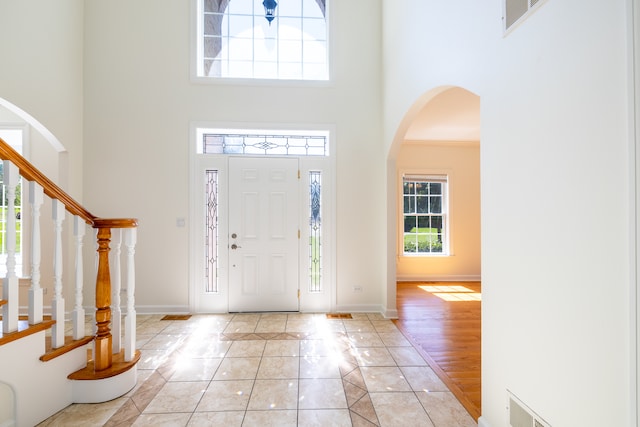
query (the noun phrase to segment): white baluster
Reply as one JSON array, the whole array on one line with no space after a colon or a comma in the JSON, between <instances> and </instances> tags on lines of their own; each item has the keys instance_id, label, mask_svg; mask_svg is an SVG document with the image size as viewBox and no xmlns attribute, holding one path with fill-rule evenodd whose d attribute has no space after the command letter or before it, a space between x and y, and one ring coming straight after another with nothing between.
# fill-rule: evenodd
<instances>
[{"instance_id":1,"label":"white baluster","mask_svg":"<svg viewBox=\"0 0 640 427\"><path fill-rule=\"evenodd\" d=\"M83 239L86 229L86 223L80 216L74 216L74 231L76 255L75 256L75 307L73 313L73 335L74 341L85 337L85 311L83 307L83 258L82 253Z\"/></svg>"},{"instance_id":2,"label":"white baluster","mask_svg":"<svg viewBox=\"0 0 640 427\"><path fill-rule=\"evenodd\" d=\"M135 298L135 267L134 258L137 235L137 228L129 228L125 230L125 239L126 255L127 259L126 264L127 271L126 278L127 306L127 310L125 318L125 361L131 361L134 357L136 349L136 321Z\"/></svg>"},{"instance_id":3,"label":"white baluster","mask_svg":"<svg viewBox=\"0 0 640 427\"><path fill-rule=\"evenodd\" d=\"M29 291L29 323L33 325L43 322L43 290L40 282L41 242L40 217L41 213L40 210L43 203L43 187L32 181L30 182L29 201L31 208L31 218L32 222L31 231L31 285Z\"/></svg>"},{"instance_id":4,"label":"white baluster","mask_svg":"<svg viewBox=\"0 0 640 427\"><path fill-rule=\"evenodd\" d=\"M62 293L62 274L63 268L62 245L62 224L65 218L65 207L60 201L53 199L53 205L54 237L54 297L52 303L52 317L56 322L52 330L52 348L58 348L64 345L65 313L65 302Z\"/></svg>"},{"instance_id":5,"label":"white baluster","mask_svg":"<svg viewBox=\"0 0 640 427\"><path fill-rule=\"evenodd\" d=\"M111 272L111 319L112 350L114 354L120 353L122 346L122 329L121 292L121 264L120 259L121 255L122 229L112 229L111 242L111 258L110 262Z\"/></svg>"},{"instance_id":6,"label":"white baluster","mask_svg":"<svg viewBox=\"0 0 640 427\"><path fill-rule=\"evenodd\" d=\"M3 322L3 332L6 333L16 331L18 327L19 291L19 283L15 268L16 264L15 255L16 234L15 201L15 190L19 180L19 173L18 169L12 162L5 160L3 163L4 183L7 193L8 202L5 235L4 240L7 256L6 261L7 273L3 281L3 299L8 302L2 306Z\"/></svg>"}]
</instances>

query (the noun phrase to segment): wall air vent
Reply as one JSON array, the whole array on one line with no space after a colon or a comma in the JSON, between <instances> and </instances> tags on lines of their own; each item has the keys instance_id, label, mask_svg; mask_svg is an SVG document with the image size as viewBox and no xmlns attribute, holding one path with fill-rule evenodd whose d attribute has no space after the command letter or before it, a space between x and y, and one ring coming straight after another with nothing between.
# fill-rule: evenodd
<instances>
[{"instance_id":1,"label":"wall air vent","mask_svg":"<svg viewBox=\"0 0 640 427\"><path fill-rule=\"evenodd\" d=\"M503 9L503 13L504 31L509 30L513 25L522 21L534 11L539 6L545 1L543 0L504 0Z\"/></svg>"},{"instance_id":2,"label":"wall air vent","mask_svg":"<svg viewBox=\"0 0 640 427\"><path fill-rule=\"evenodd\" d=\"M517 398L512 393L508 391L508 411L509 427L551 427L550 425Z\"/></svg>"}]
</instances>

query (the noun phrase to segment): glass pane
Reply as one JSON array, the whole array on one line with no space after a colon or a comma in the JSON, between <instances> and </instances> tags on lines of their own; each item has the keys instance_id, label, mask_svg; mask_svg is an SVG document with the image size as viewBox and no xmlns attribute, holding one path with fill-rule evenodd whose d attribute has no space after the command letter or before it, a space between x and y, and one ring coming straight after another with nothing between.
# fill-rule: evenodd
<instances>
[{"instance_id":1,"label":"glass pane","mask_svg":"<svg viewBox=\"0 0 640 427\"><path fill-rule=\"evenodd\" d=\"M324 18L323 12L322 11L316 0L303 0L302 3L304 14L305 17Z\"/></svg>"},{"instance_id":2,"label":"glass pane","mask_svg":"<svg viewBox=\"0 0 640 427\"><path fill-rule=\"evenodd\" d=\"M298 63L285 63L281 62L279 69L279 79L289 79L296 80L301 79L302 75L302 64Z\"/></svg>"},{"instance_id":3,"label":"glass pane","mask_svg":"<svg viewBox=\"0 0 640 427\"><path fill-rule=\"evenodd\" d=\"M416 236L412 234L409 234L404 236L404 252L407 253L413 253L417 252L417 248L418 246Z\"/></svg>"},{"instance_id":4,"label":"glass pane","mask_svg":"<svg viewBox=\"0 0 640 427\"><path fill-rule=\"evenodd\" d=\"M309 63L316 63L322 66L324 71L326 59L326 51L325 42L308 41L304 41L304 50L303 48L304 62L305 64L309 65Z\"/></svg>"},{"instance_id":5,"label":"glass pane","mask_svg":"<svg viewBox=\"0 0 640 427\"><path fill-rule=\"evenodd\" d=\"M228 5L226 12L230 14L236 14L253 15L254 5L252 1L242 0L231 0ZM256 8L258 12L264 13L264 9L261 4L262 2L257 3Z\"/></svg>"},{"instance_id":6,"label":"glass pane","mask_svg":"<svg viewBox=\"0 0 640 427\"><path fill-rule=\"evenodd\" d=\"M300 67L300 63L302 59L302 42L298 40L286 41L280 40L279 47L279 57L280 61L285 62L295 62L297 67Z\"/></svg>"},{"instance_id":7,"label":"glass pane","mask_svg":"<svg viewBox=\"0 0 640 427\"><path fill-rule=\"evenodd\" d=\"M276 10L278 11L278 15L281 20L283 16L298 16L298 17L302 15L302 2L298 1L286 0L277 1L278 5Z\"/></svg>"},{"instance_id":8,"label":"glass pane","mask_svg":"<svg viewBox=\"0 0 640 427\"><path fill-rule=\"evenodd\" d=\"M302 22L303 27L303 31L302 38L310 40L318 40L322 41L326 40L326 21L323 19L311 19L305 18Z\"/></svg>"},{"instance_id":9,"label":"glass pane","mask_svg":"<svg viewBox=\"0 0 640 427\"><path fill-rule=\"evenodd\" d=\"M440 183L430 183L430 194L442 194L442 184Z\"/></svg>"},{"instance_id":10,"label":"glass pane","mask_svg":"<svg viewBox=\"0 0 640 427\"><path fill-rule=\"evenodd\" d=\"M322 203L321 196L321 172L313 171L309 173L310 186L309 189L309 196L310 204L309 208L310 240L309 254L310 258L310 277L309 292L318 292L322 291L321 280L321 210Z\"/></svg>"},{"instance_id":11,"label":"glass pane","mask_svg":"<svg viewBox=\"0 0 640 427\"><path fill-rule=\"evenodd\" d=\"M411 182L404 182L403 187L403 193L406 194L415 194L415 183Z\"/></svg>"},{"instance_id":12,"label":"glass pane","mask_svg":"<svg viewBox=\"0 0 640 427\"><path fill-rule=\"evenodd\" d=\"M410 232L415 232L416 227L417 223L417 217L415 216L405 216L404 221L404 231L405 233Z\"/></svg>"},{"instance_id":13,"label":"glass pane","mask_svg":"<svg viewBox=\"0 0 640 427\"><path fill-rule=\"evenodd\" d=\"M432 216L431 219L431 226L435 229L440 233L441 233L443 226L443 217L441 216Z\"/></svg>"},{"instance_id":14,"label":"glass pane","mask_svg":"<svg viewBox=\"0 0 640 427\"><path fill-rule=\"evenodd\" d=\"M428 204L429 198L428 196L416 196L417 202L416 200L417 208L417 212L420 213L429 213L429 208Z\"/></svg>"},{"instance_id":15,"label":"glass pane","mask_svg":"<svg viewBox=\"0 0 640 427\"><path fill-rule=\"evenodd\" d=\"M230 60L235 61L253 61L253 40L249 39L242 39L234 38L230 40L230 44L228 54Z\"/></svg>"},{"instance_id":16,"label":"glass pane","mask_svg":"<svg viewBox=\"0 0 640 427\"><path fill-rule=\"evenodd\" d=\"M414 196L409 196L405 195L404 198L404 213L415 213L415 200Z\"/></svg>"},{"instance_id":17,"label":"glass pane","mask_svg":"<svg viewBox=\"0 0 640 427\"><path fill-rule=\"evenodd\" d=\"M277 67L277 62L273 61L269 62L254 62L254 77L263 78L276 78L278 74Z\"/></svg>"},{"instance_id":18,"label":"glass pane","mask_svg":"<svg viewBox=\"0 0 640 427\"><path fill-rule=\"evenodd\" d=\"M419 194L427 195L428 194L429 184L424 182L416 182L416 193Z\"/></svg>"},{"instance_id":19,"label":"glass pane","mask_svg":"<svg viewBox=\"0 0 640 427\"><path fill-rule=\"evenodd\" d=\"M203 5L205 13L206 12L213 12L217 11L216 8L218 2L215 0L204 0Z\"/></svg>"},{"instance_id":20,"label":"glass pane","mask_svg":"<svg viewBox=\"0 0 640 427\"><path fill-rule=\"evenodd\" d=\"M431 232L432 223L431 222L431 217L427 216L421 216L419 217L418 218L418 230L416 230L420 233L426 233Z\"/></svg>"},{"instance_id":21,"label":"glass pane","mask_svg":"<svg viewBox=\"0 0 640 427\"><path fill-rule=\"evenodd\" d=\"M204 35L211 35L220 37L221 33L221 28L223 16L222 14L205 14L204 17Z\"/></svg>"},{"instance_id":22,"label":"glass pane","mask_svg":"<svg viewBox=\"0 0 640 427\"><path fill-rule=\"evenodd\" d=\"M232 15L228 17L228 34L230 37L243 38L253 39L254 16L242 16ZM223 22L223 25L227 22Z\"/></svg>"},{"instance_id":23,"label":"glass pane","mask_svg":"<svg viewBox=\"0 0 640 427\"><path fill-rule=\"evenodd\" d=\"M229 75L234 76L240 78L251 78L253 75L253 63L248 61L230 61L227 63L228 71L227 76Z\"/></svg>"},{"instance_id":24,"label":"glass pane","mask_svg":"<svg viewBox=\"0 0 640 427\"><path fill-rule=\"evenodd\" d=\"M218 213L217 209L218 205L218 171L214 170L207 170L205 178L206 180L206 188L205 192L206 200L206 209L205 228L206 232L205 241L205 293L218 293L218 276L217 272L218 250Z\"/></svg>"},{"instance_id":25,"label":"glass pane","mask_svg":"<svg viewBox=\"0 0 640 427\"><path fill-rule=\"evenodd\" d=\"M442 197L440 196L430 196L429 199L430 208L429 213L441 213L442 211Z\"/></svg>"}]
</instances>

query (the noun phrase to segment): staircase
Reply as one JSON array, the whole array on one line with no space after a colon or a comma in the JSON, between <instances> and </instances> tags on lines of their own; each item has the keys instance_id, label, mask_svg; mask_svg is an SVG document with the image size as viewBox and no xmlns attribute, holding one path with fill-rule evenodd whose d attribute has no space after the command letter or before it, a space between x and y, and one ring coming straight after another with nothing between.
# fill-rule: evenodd
<instances>
[{"instance_id":1,"label":"staircase","mask_svg":"<svg viewBox=\"0 0 640 427\"><path fill-rule=\"evenodd\" d=\"M2 281L0 345L0 427L33 426L72 403L96 403L111 400L128 392L136 383L136 366L141 354L136 350L135 276L134 256L136 240L137 220L129 218L105 219L92 215L0 138L0 156L3 173L2 235L6 272ZM89 226L95 231L96 264L95 306L85 311L83 304L83 245L86 230ZM72 253L74 270L69 276L73 278L71 286L63 282L63 265L71 265L64 257ZM41 259L53 266L52 277L45 277L48 287L41 284ZM51 210L51 222L40 219L43 205ZM16 241L21 241L21 262L17 264ZM64 228L65 222L72 222L73 232ZM22 209L15 210L20 196ZM64 300L71 295L73 303L69 304ZM17 239L17 229L22 235L22 240ZM127 301L122 308L121 295ZM41 241L54 242L44 246Z\"/></svg>"}]
</instances>

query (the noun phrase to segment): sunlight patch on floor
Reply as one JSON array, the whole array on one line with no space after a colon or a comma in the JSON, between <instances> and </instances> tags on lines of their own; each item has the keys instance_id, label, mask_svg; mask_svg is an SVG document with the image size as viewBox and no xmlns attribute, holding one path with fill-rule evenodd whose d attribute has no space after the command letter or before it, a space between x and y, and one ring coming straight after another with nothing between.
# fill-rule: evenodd
<instances>
[{"instance_id":1,"label":"sunlight patch on floor","mask_svg":"<svg viewBox=\"0 0 640 427\"><path fill-rule=\"evenodd\" d=\"M442 285L419 285L418 287L440 298L445 301L449 301L453 302L458 301L481 301L481 294L463 286L457 285L452 286Z\"/></svg>"}]
</instances>

